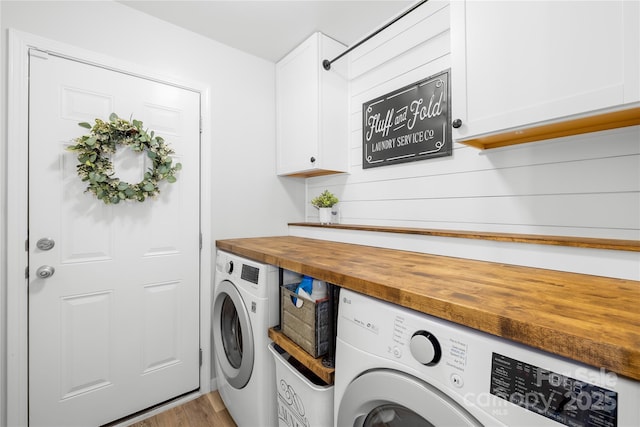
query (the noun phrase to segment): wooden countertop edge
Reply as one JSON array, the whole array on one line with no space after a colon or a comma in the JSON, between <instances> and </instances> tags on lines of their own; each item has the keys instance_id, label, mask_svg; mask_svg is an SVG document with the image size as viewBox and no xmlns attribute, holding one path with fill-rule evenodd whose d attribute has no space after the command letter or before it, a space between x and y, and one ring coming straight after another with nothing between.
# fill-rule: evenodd
<instances>
[{"instance_id":1,"label":"wooden countertop edge","mask_svg":"<svg viewBox=\"0 0 640 427\"><path fill-rule=\"evenodd\" d=\"M504 316L481 308L464 305L396 288L391 288L383 283L362 278L342 272L338 273L325 266L314 265L313 258L302 261L268 252L268 248L263 249L253 248L246 244L253 239L233 239L216 241L217 248L260 262L273 265L328 281L343 287L479 330L593 366L606 369L629 378L640 380L640 348L635 340L631 339L625 343L600 342L595 340L585 332L579 333L572 330L566 331L551 328L547 326ZM274 238L279 241L283 239L310 242L315 239L281 236ZM465 265L467 260L461 259L455 261ZM338 245L359 246L350 244L334 243ZM538 270L530 267L521 267L525 269ZM258 238L262 242L269 238ZM428 254L420 254L429 258ZM515 266L504 267L521 268Z\"/></svg>"},{"instance_id":2,"label":"wooden countertop edge","mask_svg":"<svg viewBox=\"0 0 640 427\"><path fill-rule=\"evenodd\" d=\"M351 224L332 224L326 225L318 223L302 222L288 223L289 226L309 227L376 232L445 237L487 240L505 242L561 246L624 251L640 252L640 240L609 239L580 237L524 234L510 233L480 232L457 230L449 230L380 226L359 225Z\"/></svg>"}]
</instances>

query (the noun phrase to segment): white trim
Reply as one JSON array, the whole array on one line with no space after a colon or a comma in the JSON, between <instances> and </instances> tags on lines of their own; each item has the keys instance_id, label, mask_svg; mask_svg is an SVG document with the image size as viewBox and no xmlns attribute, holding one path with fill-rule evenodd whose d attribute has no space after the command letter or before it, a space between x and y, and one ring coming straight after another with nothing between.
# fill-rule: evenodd
<instances>
[{"instance_id":1,"label":"white trim","mask_svg":"<svg viewBox=\"0 0 640 427\"><path fill-rule=\"evenodd\" d=\"M27 202L28 170L26 166L28 159L28 51L25 41L16 33L10 30L8 34L8 68L7 139L7 293L6 301L7 307L7 425L16 426L27 426L28 390L27 313L27 283L24 272L28 262L28 255L24 248L27 235Z\"/></svg>"},{"instance_id":2,"label":"white trim","mask_svg":"<svg viewBox=\"0 0 640 427\"><path fill-rule=\"evenodd\" d=\"M28 420L28 289L25 277L25 268L28 263L28 253L24 249L27 236L28 142L28 69L29 65L28 50L34 48L81 61L96 64L111 69L198 92L201 96L201 116L203 124L200 140L200 184L201 188L200 225L203 241L200 257L200 343L203 353L203 361L200 371L200 393L208 393L211 388L210 380L211 376L210 310L212 274L211 207L211 183L210 158L212 154L210 144L210 89L207 85L196 82L184 82L162 76L141 66L30 34L10 29L8 33L8 48L7 169L7 270L6 275L7 303L7 426L28 426Z\"/></svg>"},{"instance_id":3,"label":"white trim","mask_svg":"<svg viewBox=\"0 0 640 427\"><path fill-rule=\"evenodd\" d=\"M0 310L4 310L5 305L6 285L6 260L5 256L6 234L6 221L5 217L6 195L6 168L2 168L6 164L6 145L0 144L0 185ZM5 317L0 315L0 419L0 425L5 426L6 424L6 387L6 351L5 347L6 339ZM4 68L1 68L0 75L0 92L6 95L4 92L6 88ZM5 46L4 42L3 31L0 31L0 46ZM0 105L0 115L5 118L4 103Z\"/></svg>"}]
</instances>

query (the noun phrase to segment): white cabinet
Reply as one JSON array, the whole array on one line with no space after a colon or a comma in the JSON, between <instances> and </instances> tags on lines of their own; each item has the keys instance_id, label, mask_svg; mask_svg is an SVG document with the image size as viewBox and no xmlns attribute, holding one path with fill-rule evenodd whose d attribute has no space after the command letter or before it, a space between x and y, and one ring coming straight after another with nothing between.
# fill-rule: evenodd
<instances>
[{"instance_id":1,"label":"white cabinet","mask_svg":"<svg viewBox=\"0 0 640 427\"><path fill-rule=\"evenodd\" d=\"M315 176L333 173L346 172L348 167L348 92L346 70L346 57L333 63L330 70L325 70L322 65L324 59L332 60L346 50L345 46L320 33L315 33L276 64L277 152L277 171L278 175Z\"/></svg>"},{"instance_id":2,"label":"white cabinet","mask_svg":"<svg viewBox=\"0 0 640 427\"><path fill-rule=\"evenodd\" d=\"M625 124L640 117L640 1L495 1L451 0L452 83L452 120L461 120L461 125L453 130L454 139L460 142L482 138L488 135L512 132L512 137L526 135L527 129L626 109ZM573 127L584 128L593 122L578 122ZM615 114L600 120L607 122L615 120Z\"/></svg>"}]
</instances>

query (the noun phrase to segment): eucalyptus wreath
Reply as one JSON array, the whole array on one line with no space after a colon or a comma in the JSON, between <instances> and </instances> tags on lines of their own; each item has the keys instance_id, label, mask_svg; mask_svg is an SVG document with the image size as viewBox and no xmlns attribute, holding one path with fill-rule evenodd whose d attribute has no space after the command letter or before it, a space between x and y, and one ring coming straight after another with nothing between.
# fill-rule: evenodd
<instances>
[{"instance_id":1,"label":"eucalyptus wreath","mask_svg":"<svg viewBox=\"0 0 640 427\"><path fill-rule=\"evenodd\" d=\"M77 152L78 165L77 172L83 181L88 183L86 191L92 193L106 204L116 204L123 200L132 200L143 202L148 197L155 197L160 193L159 183L164 180L170 183L176 182L176 172L183 168L179 162L173 165L171 156L174 152L164 141L162 137L155 135L154 131L148 132L142 128L143 122L134 119L129 121L120 118L113 112L107 122L96 118L93 126L86 122L78 123L82 128L90 129L90 133L73 140L76 144L67 148L71 151ZM145 152L152 162L152 166L144 173L143 181L133 184L120 180L114 173L111 155L115 154L118 145L124 145L136 152Z\"/></svg>"}]
</instances>

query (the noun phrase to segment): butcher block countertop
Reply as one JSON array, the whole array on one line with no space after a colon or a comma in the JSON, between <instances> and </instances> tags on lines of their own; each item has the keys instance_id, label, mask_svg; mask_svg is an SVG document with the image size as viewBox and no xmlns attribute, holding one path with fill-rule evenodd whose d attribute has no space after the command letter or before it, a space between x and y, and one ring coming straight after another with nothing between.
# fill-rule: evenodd
<instances>
[{"instance_id":1,"label":"butcher block countertop","mask_svg":"<svg viewBox=\"0 0 640 427\"><path fill-rule=\"evenodd\" d=\"M463 325L607 370L640 381L640 282L458 258L289 236L218 240L217 248L264 263L274 265Z\"/></svg>"}]
</instances>

